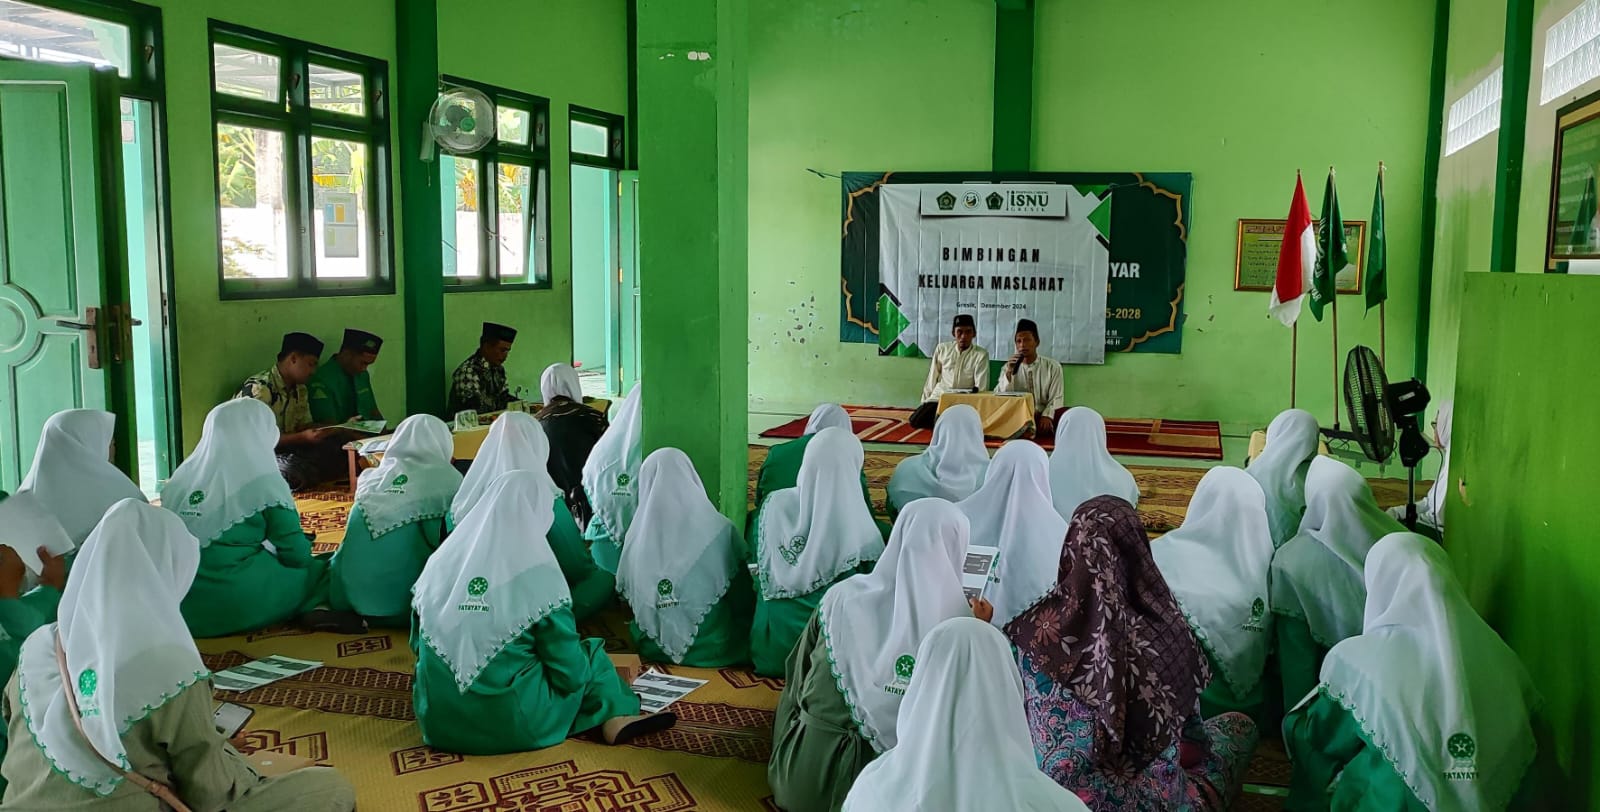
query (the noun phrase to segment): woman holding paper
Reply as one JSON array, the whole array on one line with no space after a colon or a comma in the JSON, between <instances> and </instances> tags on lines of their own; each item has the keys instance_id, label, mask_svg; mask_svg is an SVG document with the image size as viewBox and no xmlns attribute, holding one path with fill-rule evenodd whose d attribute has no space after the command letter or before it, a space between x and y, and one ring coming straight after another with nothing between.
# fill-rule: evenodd
<instances>
[{"instance_id":1,"label":"woman holding paper","mask_svg":"<svg viewBox=\"0 0 1600 812\"><path fill-rule=\"evenodd\" d=\"M417 658L413 700L424 743L444 751L468 754L499 754L551 747L572 735L599 727L610 744L672 726L672 714L641 716L639 699L619 676L598 639L579 639L571 594L552 549L544 538L555 516L549 476L542 468L503 473L483 491L481 508L472 511L428 561L415 587L411 646Z\"/></svg>"},{"instance_id":2,"label":"woman holding paper","mask_svg":"<svg viewBox=\"0 0 1600 812\"><path fill-rule=\"evenodd\" d=\"M934 497L956 502L971 496L984 482L990 461L984 438L981 419L976 409L966 405L957 405L948 409L937 418L931 443L925 452L905 459L898 465L887 486L887 502L891 514L896 515L909 503L918 499Z\"/></svg>"},{"instance_id":3,"label":"woman holding paper","mask_svg":"<svg viewBox=\"0 0 1600 812\"><path fill-rule=\"evenodd\" d=\"M436 416L420 414L400 422L379 465L360 474L343 541L330 562L332 608L359 613L375 625L396 628L408 628L410 593L429 556L441 543L446 515L463 479L451 463L453 440L449 428Z\"/></svg>"},{"instance_id":4,"label":"woman holding paper","mask_svg":"<svg viewBox=\"0 0 1600 812\"><path fill-rule=\"evenodd\" d=\"M985 483L974 495L956 505L969 519L972 538L1000 550L986 595L995 607L994 624L1000 628L1045 596L1055 584L1055 571L1067 531L1067 523L1052 507L1048 458L1044 450L1030 440L1009 441L993 458Z\"/></svg>"},{"instance_id":5,"label":"woman holding paper","mask_svg":"<svg viewBox=\"0 0 1600 812\"><path fill-rule=\"evenodd\" d=\"M454 498L446 525L447 530L465 522L499 476L509 471L531 471L540 478L542 490L550 493L553 500L553 520L544 538L555 554L572 594L572 610L579 620L585 620L614 602L616 583L613 575L597 566L591 558L562 493L548 472L549 444L543 428L535 418L523 412L506 412L496 419Z\"/></svg>"},{"instance_id":6,"label":"woman holding paper","mask_svg":"<svg viewBox=\"0 0 1600 812\"><path fill-rule=\"evenodd\" d=\"M45 422L30 470L21 482L17 494L31 494L41 507L56 518L74 544L81 545L112 505L126 498L145 499L139 487L110 462L117 418L112 413L93 409L73 409L56 413Z\"/></svg>"},{"instance_id":7,"label":"woman holding paper","mask_svg":"<svg viewBox=\"0 0 1600 812\"><path fill-rule=\"evenodd\" d=\"M1078 797L1057 784L1038 769L1023 703L1023 687L1006 637L991 625L972 618L954 618L941 623L925 636L916 654L917 669L898 711L899 744L865 767L849 791L843 807L846 812L917 812L936 809L945 812L1071 812L1088 809Z\"/></svg>"},{"instance_id":8,"label":"woman holding paper","mask_svg":"<svg viewBox=\"0 0 1600 812\"><path fill-rule=\"evenodd\" d=\"M582 487L594 513L585 529L584 538L592 543L590 549L594 560L606 572L615 573L619 565L621 552L638 503L638 494L635 486L643 456L642 443L642 384L637 384L617 409L616 418L593 448L582 470Z\"/></svg>"},{"instance_id":9,"label":"woman holding paper","mask_svg":"<svg viewBox=\"0 0 1600 812\"><path fill-rule=\"evenodd\" d=\"M830 586L859 571L865 571L885 552L882 532L856 491L856 476L864 457L859 439L841 428L825 428L808 443L796 486L773 493L758 510L753 555L756 572L756 600L750 640L751 656L758 676L782 677L791 653Z\"/></svg>"},{"instance_id":10,"label":"woman holding paper","mask_svg":"<svg viewBox=\"0 0 1600 812\"><path fill-rule=\"evenodd\" d=\"M1201 724L1197 700L1210 678L1206 659L1152 558L1147 535L1134 507L1118 497L1100 496L1086 502L1074 513L1057 571L1058 582L1049 595L1007 625L1005 632L1017 649L1033 741L1042 770L1098 812L1226 809L1241 786L1242 773L1258 739L1254 723L1242 714L1226 714Z\"/></svg>"},{"instance_id":11,"label":"woman holding paper","mask_svg":"<svg viewBox=\"0 0 1600 812\"><path fill-rule=\"evenodd\" d=\"M328 592L327 560L313 556L310 541L304 534L293 497L280 472L274 450L280 435L271 409L263 402L248 398L229 400L213 408L206 418L201 439L193 454L174 471L163 492L162 507L176 514L201 545L199 568L180 607L195 637L216 637L255 631L296 617L325 604Z\"/></svg>"},{"instance_id":12,"label":"woman holding paper","mask_svg":"<svg viewBox=\"0 0 1600 812\"><path fill-rule=\"evenodd\" d=\"M1241 469L1221 466L1205 474L1191 499L1183 526L1151 543L1152 555L1206 655L1214 678L1201 697L1201 712L1206 719L1231 710L1246 713L1262 727L1271 721L1264 718L1265 691L1262 680L1272 638L1272 618L1268 587L1273 548L1263 494L1258 483Z\"/></svg>"},{"instance_id":13,"label":"woman holding paper","mask_svg":"<svg viewBox=\"0 0 1600 812\"><path fill-rule=\"evenodd\" d=\"M1140 496L1136 481L1130 472L1109 453L1106 427L1103 417L1096 411L1087 407L1073 407L1066 412L1057 431L1055 448L1050 459L1051 485L1054 507L1063 518L1071 518L1081 504L1102 495L1117 497L1136 507Z\"/></svg>"},{"instance_id":14,"label":"woman holding paper","mask_svg":"<svg viewBox=\"0 0 1600 812\"><path fill-rule=\"evenodd\" d=\"M154 810L163 805L141 783L154 780L194 810L345 812L355 807L355 789L332 768L310 767L266 779L213 728L213 687L179 609L179 598L187 591L201 555L195 539L173 514L130 498L113 506L82 548L66 586L58 623L33 633L23 645L17 676L8 683L0 710L12 738L37 745L10 749L0 769L8 782L3 803L6 809Z\"/></svg>"},{"instance_id":15,"label":"woman holding paper","mask_svg":"<svg viewBox=\"0 0 1600 812\"><path fill-rule=\"evenodd\" d=\"M1291 409L1279 414L1269 425L1266 435L1266 444L1260 455L1246 469L1260 484L1265 496L1274 547L1281 547L1296 534L1306 509L1306 479L1311 462L1318 454L1320 431L1315 417L1305 410Z\"/></svg>"},{"instance_id":16,"label":"woman holding paper","mask_svg":"<svg viewBox=\"0 0 1600 812\"><path fill-rule=\"evenodd\" d=\"M1366 558L1373 545L1385 535L1404 531L1403 526L1379 508L1366 481L1351 467L1326 456L1313 459L1306 478L1306 511L1297 534L1273 554L1270 575L1270 596L1285 705L1291 705L1316 687L1324 655L1338 642L1361 633L1366 593L1363 579Z\"/></svg>"},{"instance_id":17,"label":"woman holding paper","mask_svg":"<svg viewBox=\"0 0 1600 812\"><path fill-rule=\"evenodd\" d=\"M897 745L897 721L902 699L918 666L916 655L923 638L942 621L976 614L987 623L994 609L981 599L970 607L960 582L969 536L968 521L951 503L929 498L907 505L876 568L871 573L852 576L828 591L789 658L785 686L778 705L768 777L777 805L790 812L835 812L841 808L856 777L870 761Z\"/></svg>"},{"instance_id":18,"label":"woman holding paper","mask_svg":"<svg viewBox=\"0 0 1600 812\"><path fill-rule=\"evenodd\" d=\"M617 588L632 610L631 634L642 659L710 669L749 661L749 618L753 601L749 571L744 566L743 542L732 523L713 507L689 458L679 449L665 448L653 452L641 465L639 482L640 504L617 570Z\"/></svg>"},{"instance_id":19,"label":"woman holding paper","mask_svg":"<svg viewBox=\"0 0 1600 812\"><path fill-rule=\"evenodd\" d=\"M1443 549L1420 535L1394 532L1375 544L1367 558L1363 632L1334 645L1322 666L1319 685L1284 719L1284 741L1294 766L1288 809L1353 810L1460 810L1551 809L1532 796L1544 785L1528 771L1536 756L1535 712L1540 700L1520 659L1478 615L1468 602Z\"/></svg>"}]
</instances>

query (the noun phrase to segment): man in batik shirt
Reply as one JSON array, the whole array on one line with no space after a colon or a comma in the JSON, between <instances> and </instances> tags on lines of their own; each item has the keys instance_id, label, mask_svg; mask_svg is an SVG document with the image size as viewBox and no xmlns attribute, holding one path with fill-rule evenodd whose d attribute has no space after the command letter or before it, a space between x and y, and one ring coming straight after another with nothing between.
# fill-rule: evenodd
<instances>
[{"instance_id":1,"label":"man in batik shirt","mask_svg":"<svg viewBox=\"0 0 1600 812\"><path fill-rule=\"evenodd\" d=\"M509 390L504 366L518 331L506 326L484 321L478 350L454 370L448 402L450 413L471 409L481 414L504 410L515 398Z\"/></svg>"}]
</instances>

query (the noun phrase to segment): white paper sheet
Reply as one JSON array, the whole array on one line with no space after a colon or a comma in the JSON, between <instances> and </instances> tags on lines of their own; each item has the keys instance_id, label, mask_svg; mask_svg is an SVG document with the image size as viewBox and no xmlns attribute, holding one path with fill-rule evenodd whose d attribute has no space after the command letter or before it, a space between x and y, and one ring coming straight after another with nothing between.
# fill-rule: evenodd
<instances>
[{"instance_id":1,"label":"white paper sheet","mask_svg":"<svg viewBox=\"0 0 1600 812\"><path fill-rule=\"evenodd\" d=\"M634 680L631 687L640 698L642 713L658 713L701 686L708 684L706 680L664 674L654 670L647 670Z\"/></svg>"},{"instance_id":2,"label":"white paper sheet","mask_svg":"<svg viewBox=\"0 0 1600 812\"><path fill-rule=\"evenodd\" d=\"M41 572L42 562L36 551L41 545L52 555L59 556L75 549L75 545L55 516L45 510L32 493L21 493L0 501L0 545L9 546L15 550L30 573L36 576Z\"/></svg>"},{"instance_id":3,"label":"white paper sheet","mask_svg":"<svg viewBox=\"0 0 1600 812\"><path fill-rule=\"evenodd\" d=\"M970 545L963 566L962 583L965 594L970 599L981 598L990 582L998 552L998 547Z\"/></svg>"},{"instance_id":4,"label":"white paper sheet","mask_svg":"<svg viewBox=\"0 0 1600 812\"><path fill-rule=\"evenodd\" d=\"M301 660L280 655L274 655L263 659L253 661L213 674L212 679L215 689L226 691L247 691L267 685L282 679L302 674L321 667L323 662Z\"/></svg>"}]
</instances>

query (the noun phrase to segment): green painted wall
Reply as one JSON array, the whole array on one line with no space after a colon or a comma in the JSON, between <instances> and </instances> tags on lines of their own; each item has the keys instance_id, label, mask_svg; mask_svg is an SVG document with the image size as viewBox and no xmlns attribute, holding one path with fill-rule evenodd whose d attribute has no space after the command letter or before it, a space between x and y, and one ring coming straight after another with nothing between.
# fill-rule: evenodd
<instances>
[{"instance_id":1,"label":"green painted wall","mask_svg":"<svg viewBox=\"0 0 1600 812\"><path fill-rule=\"evenodd\" d=\"M1571 407L1600 398L1600 380L1593 375L1594 348L1600 345L1600 281L1581 275L1467 273L1463 304L1451 477L1466 482L1465 495L1453 488L1446 509L1449 520L1448 547L1475 606L1520 655L1547 701L1545 717L1553 727L1555 755L1567 774L1566 797L1550 808L1600 810L1595 777L1600 776L1600 755L1593 732L1600 724L1600 704L1594 699L1593 678L1600 670L1600 651L1594 647L1593 608L1600 604L1600 548L1595 545L1594 517L1582 508L1593 495L1593 460L1600 456L1600 437L1593 430L1590 411Z\"/></svg>"},{"instance_id":2,"label":"green painted wall","mask_svg":"<svg viewBox=\"0 0 1600 812\"><path fill-rule=\"evenodd\" d=\"M621 114L627 110L627 78L625 0L543 0L535 5L522 0L439 0L440 68L441 72L551 99L550 257L553 284L550 290L446 293L445 326L447 372L476 350L482 320L502 322L520 329L519 340L507 364L510 385L537 389L539 375L546 366L572 360L572 308L568 106L578 105Z\"/></svg>"},{"instance_id":3,"label":"green painted wall","mask_svg":"<svg viewBox=\"0 0 1600 812\"><path fill-rule=\"evenodd\" d=\"M1182 170L1195 174L1184 354L1113 356L1105 367L1068 369L1068 398L1122 416L1216 419L1233 431L1262 426L1288 402L1289 332L1266 318L1268 294L1232 291L1237 218L1285 216L1296 168L1304 169L1314 211L1320 207L1326 166L1339 166L1344 217L1367 219L1378 160L1387 161L1391 274L1390 367L1410 371L1416 297L1419 215L1433 21L1432 4L1362 0L1337 6L1240 0L1201 4L1171 0L1133 4L1041 0L1037 7L1034 168L1040 170ZM838 343L838 181L817 179L805 169L984 169L989 161L995 9L987 3L818 2L758 2L752 15L751 208L751 405L756 411L806 411L819 399L909 404L917 398L926 362L878 358L873 347ZM1301 403L1325 419L1331 416L1331 336L1308 316L1302 331ZM1303 36L1256 39L1250 48L1217 50L1212 43L1237 37L1238 21L1265 16ZM1364 319L1356 298L1345 296L1340 338L1345 351L1357 341L1378 345L1377 313ZM1337 105L1318 104L1315 78L1334 75L1348 91ZM1306 99L1291 115L1282 105L1298 92Z\"/></svg>"}]
</instances>

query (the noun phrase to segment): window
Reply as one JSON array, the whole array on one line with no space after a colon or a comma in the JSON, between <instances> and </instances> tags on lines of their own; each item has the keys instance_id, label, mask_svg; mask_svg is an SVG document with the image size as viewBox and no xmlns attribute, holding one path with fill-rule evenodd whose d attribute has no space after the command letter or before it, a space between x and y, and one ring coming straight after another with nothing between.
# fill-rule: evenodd
<instances>
[{"instance_id":1,"label":"window","mask_svg":"<svg viewBox=\"0 0 1600 812\"><path fill-rule=\"evenodd\" d=\"M385 92L388 66L382 61L213 22L211 30L220 274L223 299L393 292L389 125Z\"/></svg>"},{"instance_id":2,"label":"window","mask_svg":"<svg viewBox=\"0 0 1600 812\"><path fill-rule=\"evenodd\" d=\"M1496 68L1494 72L1450 106L1447 119L1444 154L1448 156L1497 131L1500 123L1503 68Z\"/></svg>"},{"instance_id":3,"label":"window","mask_svg":"<svg viewBox=\"0 0 1600 812\"><path fill-rule=\"evenodd\" d=\"M594 110L574 106L569 108L570 128L570 157L573 164L624 169L624 153L625 121L623 117Z\"/></svg>"},{"instance_id":4,"label":"window","mask_svg":"<svg viewBox=\"0 0 1600 812\"><path fill-rule=\"evenodd\" d=\"M549 288L548 193L549 163L548 130L548 100L446 76L445 88L466 87L482 91L495 105L496 137L483 149L468 155L453 155L441 151L438 158L441 196L445 215L443 225L443 271L447 286L455 290L514 287Z\"/></svg>"},{"instance_id":5,"label":"window","mask_svg":"<svg viewBox=\"0 0 1600 812\"><path fill-rule=\"evenodd\" d=\"M1576 90L1588 82L1600 76L1600 0L1584 0L1578 7L1547 29L1542 77L1540 105L1546 104Z\"/></svg>"}]
</instances>

